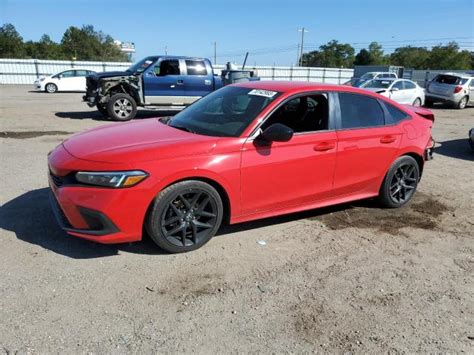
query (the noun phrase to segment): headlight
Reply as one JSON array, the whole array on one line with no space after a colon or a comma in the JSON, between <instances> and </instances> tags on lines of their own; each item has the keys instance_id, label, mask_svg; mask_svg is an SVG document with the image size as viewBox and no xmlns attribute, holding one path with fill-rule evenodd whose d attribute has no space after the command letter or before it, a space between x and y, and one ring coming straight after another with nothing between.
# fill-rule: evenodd
<instances>
[{"instance_id":1,"label":"headlight","mask_svg":"<svg viewBox=\"0 0 474 355\"><path fill-rule=\"evenodd\" d=\"M39 78L40 83L41 82L45 80L47 78L43 77L40 77L42 78Z\"/></svg>"},{"instance_id":2,"label":"headlight","mask_svg":"<svg viewBox=\"0 0 474 355\"><path fill-rule=\"evenodd\" d=\"M90 185L109 187L115 188L130 187L136 185L147 177L148 177L148 174L144 172L139 170L133 171L104 172L78 172L75 174L76 180L82 183Z\"/></svg>"}]
</instances>

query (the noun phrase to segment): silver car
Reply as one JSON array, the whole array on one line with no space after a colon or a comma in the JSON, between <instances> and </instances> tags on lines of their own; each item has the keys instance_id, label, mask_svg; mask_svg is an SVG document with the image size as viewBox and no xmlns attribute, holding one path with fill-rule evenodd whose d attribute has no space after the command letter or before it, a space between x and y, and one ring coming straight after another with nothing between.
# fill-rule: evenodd
<instances>
[{"instance_id":1,"label":"silver car","mask_svg":"<svg viewBox=\"0 0 474 355\"><path fill-rule=\"evenodd\" d=\"M464 109L469 104L474 104L474 79L473 75L452 73L438 74L429 84L426 89L426 105L429 106L436 102L445 102L450 103L459 109Z\"/></svg>"}]
</instances>

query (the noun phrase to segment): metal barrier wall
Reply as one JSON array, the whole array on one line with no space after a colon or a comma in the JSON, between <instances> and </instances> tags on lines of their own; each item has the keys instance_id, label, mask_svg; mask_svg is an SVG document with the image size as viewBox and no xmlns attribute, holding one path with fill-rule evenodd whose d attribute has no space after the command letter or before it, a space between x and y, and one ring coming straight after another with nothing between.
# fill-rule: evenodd
<instances>
[{"instance_id":1,"label":"metal barrier wall","mask_svg":"<svg viewBox=\"0 0 474 355\"><path fill-rule=\"evenodd\" d=\"M42 75L48 75L74 68L79 68L93 70L98 72L107 71L122 71L129 67L132 63L116 62L97 62L75 61L60 61L28 59L0 59L0 84L28 84L32 85L36 78ZM263 80L309 81L322 83L341 84L351 79L353 73L353 69L326 68L306 67L262 66L247 66L246 69L255 71L256 75ZM225 65L214 65L216 74L220 75L220 71L225 68Z\"/></svg>"}]
</instances>

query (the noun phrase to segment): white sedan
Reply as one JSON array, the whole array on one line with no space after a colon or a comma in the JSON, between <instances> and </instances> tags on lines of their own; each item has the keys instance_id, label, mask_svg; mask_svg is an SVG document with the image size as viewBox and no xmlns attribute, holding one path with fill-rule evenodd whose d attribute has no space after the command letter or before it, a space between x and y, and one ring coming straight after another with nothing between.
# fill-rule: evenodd
<instances>
[{"instance_id":1,"label":"white sedan","mask_svg":"<svg viewBox=\"0 0 474 355\"><path fill-rule=\"evenodd\" d=\"M37 79L34 83L35 90L40 91L45 91L48 93L54 93L58 91L86 91L86 76L96 72L86 69L70 69L53 75L47 76L42 76Z\"/></svg>"},{"instance_id":2,"label":"white sedan","mask_svg":"<svg viewBox=\"0 0 474 355\"><path fill-rule=\"evenodd\" d=\"M385 78L383 79L374 79L367 82L362 85L361 88L375 92L387 97L401 104L407 104L415 106L422 106L425 102L425 91L416 83L410 80L404 79L395 79Z\"/></svg>"}]
</instances>

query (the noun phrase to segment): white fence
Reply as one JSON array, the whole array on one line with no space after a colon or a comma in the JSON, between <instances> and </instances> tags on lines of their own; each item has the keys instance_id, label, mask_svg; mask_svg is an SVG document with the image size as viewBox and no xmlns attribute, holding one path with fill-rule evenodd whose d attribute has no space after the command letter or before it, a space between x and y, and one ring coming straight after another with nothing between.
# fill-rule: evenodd
<instances>
[{"instance_id":1,"label":"white fence","mask_svg":"<svg viewBox=\"0 0 474 355\"><path fill-rule=\"evenodd\" d=\"M90 69L98 72L107 71L122 71L129 67L132 63L116 62L101 62L67 61L39 60L33 59L0 59L0 84L32 84L36 78L42 75L48 75L74 68ZM326 68L306 67L260 66L247 66L246 69L255 71L257 76L264 80L308 81L323 83L341 84L351 79L353 73L353 69ZM226 67L223 65L215 65L215 72L220 75L220 71Z\"/></svg>"}]
</instances>

